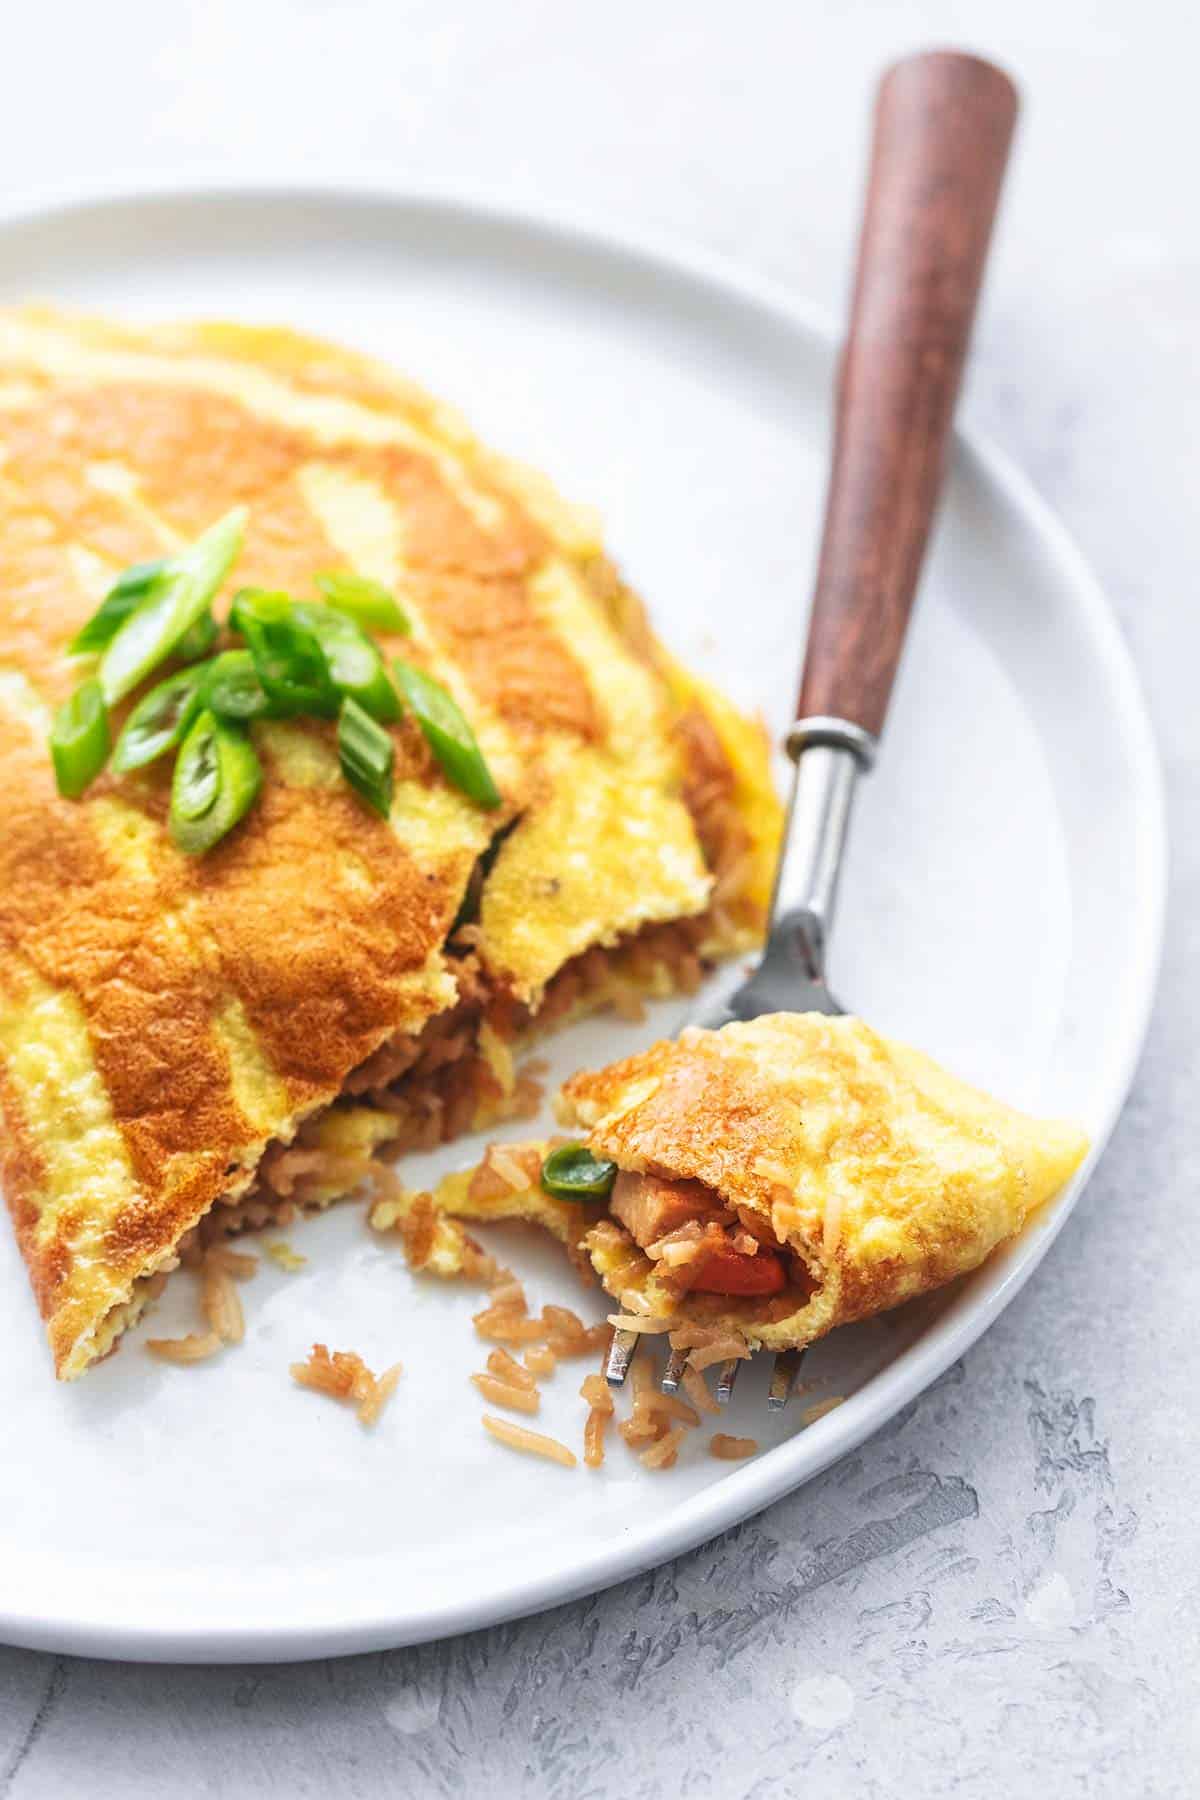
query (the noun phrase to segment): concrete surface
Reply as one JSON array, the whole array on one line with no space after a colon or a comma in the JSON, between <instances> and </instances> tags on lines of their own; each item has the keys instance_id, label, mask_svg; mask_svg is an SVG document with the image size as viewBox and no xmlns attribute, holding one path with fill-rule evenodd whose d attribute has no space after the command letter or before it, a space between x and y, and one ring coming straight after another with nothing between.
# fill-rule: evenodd
<instances>
[{"instance_id":1,"label":"concrete surface","mask_svg":"<svg viewBox=\"0 0 1200 1800\"><path fill-rule=\"evenodd\" d=\"M1085 1202L1036 1277L964 1363L847 1463L716 1544L612 1593L521 1623L420 1650L301 1667L152 1670L0 1650L0 1797L207 1795L756 1795L1189 1795L1197 1792L1197 1389L1200 1385L1191 1230L1198 1174L1195 1005L1200 959L1200 729L1196 704L1195 495L1200 486L1200 211L1196 204L1195 16L1175 0L977 0L742 0L525 0L211 0L205 5L44 0L15 19L6 43L0 191L114 172L361 164L404 180L437 180L674 232L780 276L830 308L839 305L855 215L867 89L876 67L895 52L930 42L962 42L1006 60L1026 84L1028 113L970 388L969 414L1025 467L1074 532L1113 597L1140 668L1163 746L1174 824L1174 898L1161 998L1134 1096Z\"/></svg>"}]
</instances>

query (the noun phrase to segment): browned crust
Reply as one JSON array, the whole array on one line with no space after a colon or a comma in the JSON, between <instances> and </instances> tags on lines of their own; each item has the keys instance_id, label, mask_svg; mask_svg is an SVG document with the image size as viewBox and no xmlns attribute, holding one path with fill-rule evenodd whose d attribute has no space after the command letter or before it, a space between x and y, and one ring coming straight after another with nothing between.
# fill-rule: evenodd
<instances>
[{"instance_id":1,"label":"browned crust","mask_svg":"<svg viewBox=\"0 0 1200 1800\"><path fill-rule=\"evenodd\" d=\"M39 1212L35 1197L42 1191L46 1173L44 1162L28 1126L20 1097L0 1064L0 1179L19 1247L26 1264L37 1303L43 1316L49 1316L68 1261L64 1248L58 1242L44 1254L37 1254L36 1234Z\"/></svg>"}]
</instances>

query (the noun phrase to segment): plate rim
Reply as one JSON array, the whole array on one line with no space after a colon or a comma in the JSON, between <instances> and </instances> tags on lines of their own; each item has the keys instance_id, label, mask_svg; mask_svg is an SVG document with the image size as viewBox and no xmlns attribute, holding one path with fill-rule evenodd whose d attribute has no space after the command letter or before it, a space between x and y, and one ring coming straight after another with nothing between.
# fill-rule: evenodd
<instances>
[{"instance_id":1,"label":"plate rim","mask_svg":"<svg viewBox=\"0 0 1200 1800\"><path fill-rule=\"evenodd\" d=\"M147 1618L119 1623L61 1605L57 1611L10 1610L0 1599L0 1642L20 1647L147 1662L245 1662L297 1660L407 1646L505 1622L603 1590L691 1550L800 1487L856 1448L926 1389L976 1342L1032 1276L1072 1213L1122 1111L1141 1057L1155 999L1166 918L1168 839L1165 791L1157 746L1134 660L1106 593L1067 528L1022 469L972 426L959 424L954 451L1045 552L1087 625L1089 638L1120 699L1121 735L1138 828L1130 851L1140 885L1138 931L1129 950L1130 992L1122 1053L1115 1061L1102 1104L1104 1118L1081 1170L1047 1215L1035 1223L996 1286L936 1324L839 1407L807 1429L681 1502L673 1513L637 1534L623 1534L564 1569L510 1582L507 1588L407 1614L393 1603L346 1617L322 1608L282 1623L230 1621L193 1628ZM292 173L261 170L248 173L136 175L29 190L0 202L0 241L23 226L145 203L259 202L270 206L382 204L429 211L600 257L617 257L651 275L703 288L709 296L756 309L827 356L835 352L839 335L828 312L790 294L781 282L716 253L605 217L565 213L456 184L397 182L354 171L297 180Z\"/></svg>"}]
</instances>

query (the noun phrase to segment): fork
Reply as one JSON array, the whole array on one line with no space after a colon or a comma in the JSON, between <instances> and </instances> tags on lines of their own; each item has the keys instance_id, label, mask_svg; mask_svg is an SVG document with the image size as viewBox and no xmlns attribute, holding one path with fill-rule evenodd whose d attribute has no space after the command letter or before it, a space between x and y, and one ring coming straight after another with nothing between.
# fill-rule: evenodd
<instances>
[{"instance_id":1,"label":"fork","mask_svg":"<svg viewBox=\"0 0 1200 1800\"><path fill-rule=\"evenodd\" d=\"M1017 90L1002 70L969 54L941 51L904 58L885 74L877 92L870 164L848 331L838 374L830 476L797 716L785 742L793 767L792 787L763 956L747 981L715 1008L704 1008L690 1023L711 1029L773 1011L843 1013L827 982L826 954L856 783L873 764L943 481L959 385L1018 107ZM770 1411L787 1405L804 1351L777 1353L767 1398ZM624 1383L641 1334L617 1330L604 1369L611 1386ZM661 1382L664 1391L675 1392L687 1364L687 1351L673 1351ZM742 1360L734 1358L720 1367L715 1398L727 1404Z\"/></svg>"}]
</instances>

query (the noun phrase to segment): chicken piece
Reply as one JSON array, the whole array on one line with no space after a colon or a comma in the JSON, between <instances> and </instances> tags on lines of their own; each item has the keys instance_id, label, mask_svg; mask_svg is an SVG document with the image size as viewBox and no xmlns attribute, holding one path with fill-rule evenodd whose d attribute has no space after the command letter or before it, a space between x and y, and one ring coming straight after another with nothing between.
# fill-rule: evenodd
<instances>
[{"instance_id":1,"label":"chicken piece","mask_svg":"<svg viewBox=\"0 0 1200 1800\"><path fill-rule=\"evenodd\" d=\"M696 1180L670 1180L623 1171L617 1175L610 1202L610 1211L643 1249L690 1221L715 1224L725 1212L717 1193ZM744 1253L718 1234L708 1253L680 1276L686 1287L702 1291L750 1296L775 1294L785 1286L785 1274L780 1257L765 1249L754 1255Z\"/></svg>"},{"instance_id":2,"label":"chicken piece","mask_svg":"<svg viewBox=\"0 0 1200 1800\"><path fill-rule=\"evenodd\" d=\"M617 1175L609 1205L611 1213L626 1229L642 1249L691 1220L701 1222L715 1217L723 1210L718 1196L701 1182L692 1180L671 1181L648 1175L622 1171Z\"/></svg>"}]
</instances>

